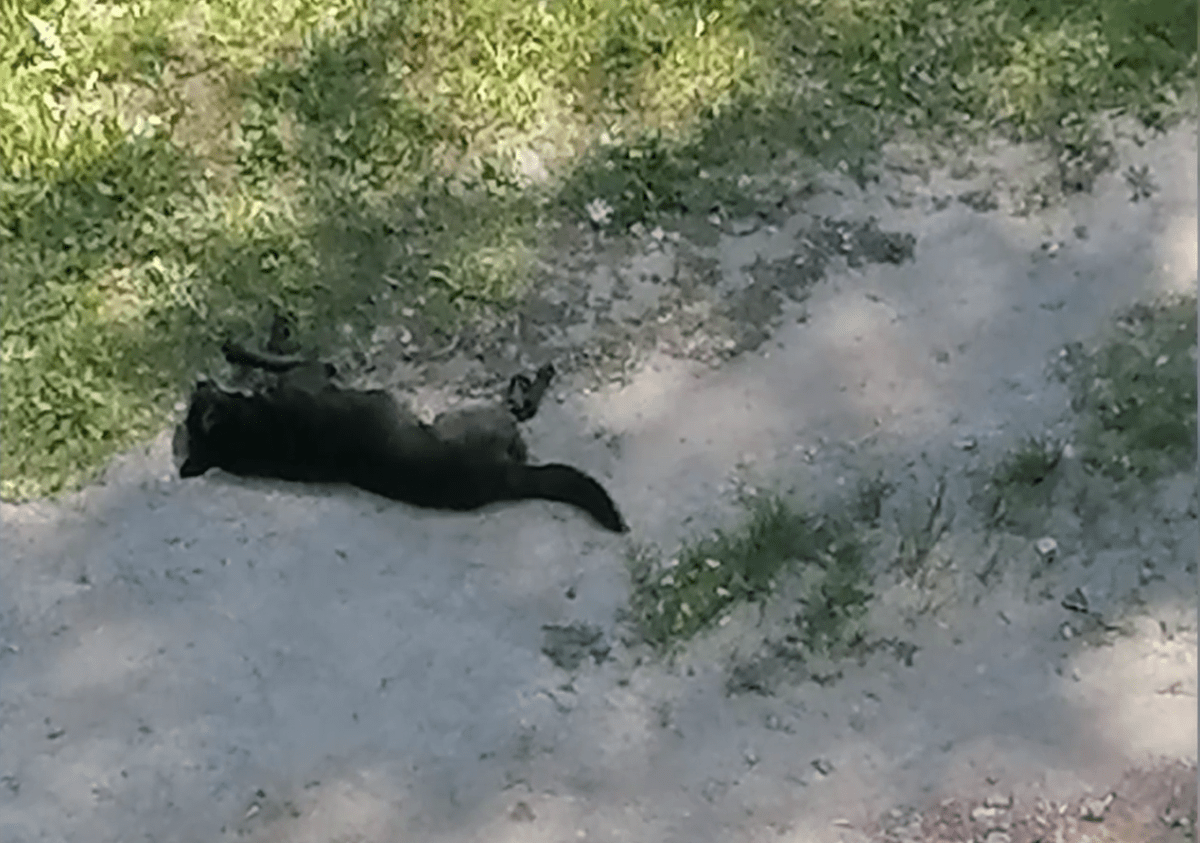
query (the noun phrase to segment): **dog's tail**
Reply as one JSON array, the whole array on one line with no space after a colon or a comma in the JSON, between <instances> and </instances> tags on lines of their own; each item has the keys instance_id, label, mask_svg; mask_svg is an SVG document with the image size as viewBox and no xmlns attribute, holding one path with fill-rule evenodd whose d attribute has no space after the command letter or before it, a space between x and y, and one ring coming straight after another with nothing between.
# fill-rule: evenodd
<instances>
[{"instance_id":1,"label":"dog's tail","mask_svg":"<svg viewBox=\"0 0 1200 843\"><path fill-rule=\"evenodd\" d=\"M604 527L615 532L626 532L628 528L609 494L596 480L575 468L561 464L535 466L513 464L506 467L505 475L506 497L510 499L542 499L566 503L577 507L587 512Z\"/></svg>"},{"instance_id":2,"label":"dog's tail","mask_svg":"<svg viewBox=\"0 0 1200 843\"><path fill-rule=\"evenodd\" d=\"M456 460L453 454L447 454L444 461L391 461L385 457L361 468L351 480L354 485L389 498L425 507L468 511L497 502L531 499L542 499L566 503L586 511L602 526L614 532L625 532L627 527L611 497L596 480L573 467L560 464L535 466L505 461Z\"/></svg>"}]
</instances>

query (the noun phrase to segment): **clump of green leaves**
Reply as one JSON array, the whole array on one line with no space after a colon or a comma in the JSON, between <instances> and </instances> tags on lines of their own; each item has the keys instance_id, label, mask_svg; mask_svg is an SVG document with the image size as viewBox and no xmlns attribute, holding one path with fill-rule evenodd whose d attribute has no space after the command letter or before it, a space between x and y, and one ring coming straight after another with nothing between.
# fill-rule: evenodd
<instances>
[{"instance_id":1,"label":"clump of green leaves","mask_svg":"<svg viewBox=\"0 0 1200 843\"><path fill-rule=\"evenodd\" d=\"M1050 437L1029 437L1003 460L996 473L993 482L998 486L1005 487L1028 488L1042 487L1052 475L1061 458L1062 448Z\"/></svg>"},{"instance_id":2,"label":"clump of green leaves","mask_svg":"<svg viewBox=\"0 0 1200 843\"><path fill-rule=\"evenodd\" d=\"M726 615L737 603L764 599L775 588L777 577L801 564L815 573L809 576L805 589L805 634L815 647L834 636L839 623L864 605L868 596L861 586L864 575L861 548L847 525L799 513L775 496L764 496L751 499L747 519L742 526L684 546L677 555L665 561L650 553L630 561L634 587L631 601L633 614L646 640L661 649L686 640Z\"/></svg>"},{"instance_id":3,"label":"clump of green leaves","mask_svg":"<svg viewBox=\"0 0 1200 843\"><path fill-rule=\"evenodd\" d=\"M849 645L861 637L861 622L866 613L872 594L868 589L869 579L863 547L855 535L845 528L828 527L821 531L827 533L816 542L819 547L800 574L802 587L800 602L803 609L793 618L799 630L800 642L809 653L824 655L838 655ZM829 541L820 548L820 542L825 539Z\"/></svg>"},{"instance_id":4,"label":"clump of green leaves","mask_svg":"<svg viewBox=\"0 0 1200 843\"><path fill-rule=\"evenodd\" d=\"M1137 305L1117 320L1115 333L1086 360L1074 380L1074 408L1081 413L1079 445L1085 464L1117 480L1129 476L1148 478L1193 466L1197 457L1197 328L1196 300L1190 296L1148 305Z\"/></svg>"},{"instance_id":5,"label":"clump of green leaves","mask_svg":"<svg viewBox=\"0 0 1200 843\"><path fill-rule=\"evenodd\" d=\"M1030 436L999 462L988 485L985 501L993 522L1005 525L1023 532L1036 531L1050 502L1054 487L1058 477L1057 471L1062 455L1062 444L1049 436Z\"/></svg>"},{"instance_id":6,"label":"clump of green leaves","mask_svg":"<svg viewBox=\"0 0 1200 843\"><path fill-rule=\"evenodd\" d=\"M681 189L695 178L699 168L686 152L672 147L660 134L652 134L636 142L624 145L603 147L591 162L578 169L563 191L563 200L577 216L586 217L598 227L621 231L636 222L648 223L661 215L683 210Z\"/></svg>"}]
</instances>

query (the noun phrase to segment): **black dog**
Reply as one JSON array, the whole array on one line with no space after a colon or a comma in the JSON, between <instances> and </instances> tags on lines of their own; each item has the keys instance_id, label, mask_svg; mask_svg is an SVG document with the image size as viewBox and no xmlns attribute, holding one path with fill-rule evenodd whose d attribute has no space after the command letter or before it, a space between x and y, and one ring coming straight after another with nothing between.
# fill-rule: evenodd
<instances>
[{"instance_id":1,"label":"black dog","mask_svg":"<svg viewBox=\"0 0 1200 843\"><path fill-rule=\"evenodd\" d=\"M564 502L585 510L609 531L622 532L628 529L610 496L597 481L571 466L556 464L533 466L526 464L526 451L512 415L499 408L446 413L427 426L382 390L364 391L339 388L333 384L334 366L276 353L257 353L228 342L222 347L227 360L277 374L273 387L247 395L223 390L206 380L197 381L182 431L187 456L180 469L181 478L194 477L215 466L234 474L308 482L347 483L389 498L432 509L471 510L502 500L541 499ZM554 371L544 366L534 381L514 379L509 388L508 403L525 418L531 416Z\"/></svg>"}]
</instances>

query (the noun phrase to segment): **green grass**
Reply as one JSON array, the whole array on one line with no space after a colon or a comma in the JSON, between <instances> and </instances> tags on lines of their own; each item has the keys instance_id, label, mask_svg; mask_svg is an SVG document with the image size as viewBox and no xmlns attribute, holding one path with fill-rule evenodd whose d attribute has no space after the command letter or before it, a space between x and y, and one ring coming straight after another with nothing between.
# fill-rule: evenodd
<instances>
[{"instance_id":1,"label":"green grass","mask_svg":"<svg viewBox=\"0 0 1200 843\"><path fill-rule=\"evenodd\" d=\"M987 496L988 506L995 522L1024 533L1035 533L1043 520L1058 478L1057 470L1062 457L1062 444L1050 438L1042 436L1028 438L1001 460L993 474Z\"/></svg>"},{"instance_id":2,"label":"green grass","mask_svg":"<svg viewBox=\"0 0 1200 843\"><path fill-rule=\"evenodd\" d=\"M326 347L364 334L403 304L446 331L484 307L511 305L524 291L546 217L589 219L588 204L603 199L610 228L755 201L737 186L737 176L803 160L860 171L899 124L932 133L995 129L1086 144L1089 113L1119 106L1158 126L1179 115L1180 80L1195 68L1195 9L1187 4L1096 0L1067 7L1013 0L941 3L924 0L701 0L453 0L303 0L95 3L78 0L16 0L0 7L0 237L3 409L0 496L23 500L75 487L118 451L159 430L195 372L226 332L255 330L272 303L297 313L301 333Z\"/></svg>"},{"instance_id":3,"label":"green grass","mask_svg":"<svg viewBox=\"0 0 1200 843\"><path fill-rule=\"evenodd\" d=\"M1131 476L1150 480L1165 473L1194 468L1197 456L1197 307L1195 297L1184 297L1133 307L1116 321L1117 328L1084 362L1074 381L1074 406L1082 415L1079 433L1079 452L1086 465L1118 480Z\"/></svg>"},{"instance_id":4,"label":"green grass","mask_svg":"<svg viewBox=\"0 0 1200 843\"><path fill-rule=\"evenodd\" d=\"M1116 318L1114 327L1087 348L1077 343L1065 350L1058 365L1072 392L1072 408L1076 415L1073 449L1086 468L1114 480L1151 481L1171 472L1193 470L1197 457L1197 307L1195 297L1183 295L1136 306ZM1061 472L1064 444L1044 436L1028 438L998 463L983 494L977 501L990 515L993 522L1029 535L1039 533Z\"/></svg>"},{"instance_id":5,"label":"green grass","mask_svg":"<svg viewBox=\"0 0 1200 843\"><path fill-rule=\"evenodd\" d=\"M739 603L764 599L775 589L777 578L799 570L804 582L804 609L799 620L805 644L815 651L823 651L837 640L845 624L861 615L870 596L864 589L866 575L862 549L849 525L801 514L776 497L764 496L750 500L747 520L736 528L685 545L678 554L665 562L654 553L641 552L629 560L633 585L631 612L645 640L663 651L682 643L716 623Z\"/></svg>"}]
</instances>

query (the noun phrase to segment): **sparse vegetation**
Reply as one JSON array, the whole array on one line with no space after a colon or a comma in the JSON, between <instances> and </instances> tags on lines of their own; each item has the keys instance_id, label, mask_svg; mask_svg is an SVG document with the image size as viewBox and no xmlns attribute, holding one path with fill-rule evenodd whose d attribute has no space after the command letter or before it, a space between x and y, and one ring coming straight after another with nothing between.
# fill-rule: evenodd
<instances>
[{"instance_id":1,"label":"sparse vegetation","mask_svg":"<svg viewBox=\"0 0 1200 843\"><path fill-rule=\"evenodd\" d=\"M73 488L116 452L156 431L217 336L249 328L266 305L285 303L314 342L348 342L408 306L434 327L449 328L481 306L504 306L524 289L544 218L566 214L589 221L588 204L614 229L672 214L755 206L737 179L786 157L858 173L898 122L923 132L1007 129L1023 137L1059 136L1066 153L1088 140L1088 116L1101 107L1122 107L1159 126L1180 115L1179 93L1195 68L1195 9L1187 4L1098 0L1063 8L1010 0L962 2L766 0L559 0L533 4L519 0L276 0L263 4L95 4L74 0L20 0L0 8L0 260L4 267L0 376L4 381L2 496L21 499Z\"/></svg>"},{"instance_id":2,"label":"sparse vegetation","mask_svg":"<svg viewBox=\"0 0 1200 843\"><path fill-rule=\"evenodd\" d=\"M867 588L870 578L863 546L847 526L829 530L829 541L801 571L802 609L794 618L802 645L807 653L837 657L864 635L861 624L873 595Z\"/></svg>"},{"instance_id":3,"label":"sparse vegetation","mask_svg":"<svg viewBox=\"0 0 1200 843\"><path fill-rule=\"evenodd\" d=\"M1000 528L1031 536L1039 532L1060 474L1058 470L1063 451L1062 443L1049 436L1030 436L1014 448L996 464L988 477L972 496L971 503L983 513L989 528Z\"/></svg>"},{"instance_id":4,"label":"sparse vegetation","mask_svg":"<svg viewBox=\"0 0 1200 843\"><path fill-rule=\"evenodd\" d=\"M1059 444L1047 437L1030 437L1019 447L1010 454L1000 467L994 479L998 486L1024 488L1043 487L1060 461L1062 450Z\"/></svg>"},{"instance_id":5,"label":"sparse vegetation","mask_svg":"<svg viewBox=\"0 0 1200 843\"><path fill-rule=\"evenodd\" d=\"M987 498L993 522L1024 533L1036 532L1050 503L1057 476L1056 471L1062 456L1062 444L1049 437L1028 437L1001 461L992 477Z\"/></svg>"},{"instance_id":6,"label":"sparse vegetation","mask_svg":"<svg viewBox=\"0 0 1200 843\"><path fill-rule=\"evenodd\" d=\"M868 526L877 525L881 516L883 503L895 490L896 484L886 479L883 471L878 471L873 475L860 477L857 484L854 505L856 519Z\"/></svg>"},{"instance_id":7,"label":"sparse vegetation","mask_svg":"<svg viewBox=\"0 0 1200 843\"><path fill-rule=\"evenodd\" d=\"M928 557L949 528L953 515L953 506L946 507L945 491L946 486L944 477L939 477L934 485L931 494L922 498L915 498L905 514L897 519L900 536L900 542L892 566L900 569L906 576L915 577L921 572Z\"/></svg>"},{"instance_id":8,"label":"sparse vegetation","mask_svg":"<svg viewBox=\"0 0 1200 843\"><path fill-rule=\"evenodd\" d=\"M665 561L653 553L644 553L631 560L633 614L646 641L663 650L682 642L715 623L741 602L765 599L775 588L778 577L804 569L804 611L799 619L806 643L813 648L826 648L837 639L842 625L860 612L869 596L863 587L865 575L860 546L849 524L798 513L776 496L759 496L748 501L747 522L736 528L684 546L678 554Z\"/></svg>"},{"instance_id":9,"label":"sparse vegetation","mask_svg":"<svg viewBox=\"0 0 1200 843\"><path fill-rule=\"evenodd\" d=\"M1197 308L1194 297L1183 298L1135 307L1117 319L1115 332L1083 362L1075 378L1074 408L1082 414L1079 432L1079 450L1085 464L1117 480L1130 476L1146 479L1194 466L1197 456Z\"/></svg>"},{"instance_id":10,"label":"sparse vegetation","mask_svg":"<svg viewBox=\"0 0 1200 843\"><path fill-rule=\"evenodd\" d=\"M1116 318L1114 328L1090 349L1073 342L1063 349L1056 363L1057 374L1072 386L1072 410L1077 414L1073 449L1086 467L1118 482L1126 478L1152 480L1168 472L1189 469L1197 459L1197 301L1191 296L1138 305ZM1064 443L1044 436L1029 438L1001 462L977 502L986 510L992 523L1032 535L1041 524L1059 478Z\"/></svg>"}]
</instances>

